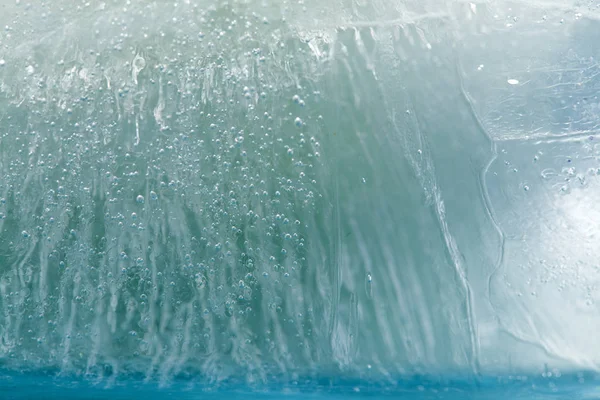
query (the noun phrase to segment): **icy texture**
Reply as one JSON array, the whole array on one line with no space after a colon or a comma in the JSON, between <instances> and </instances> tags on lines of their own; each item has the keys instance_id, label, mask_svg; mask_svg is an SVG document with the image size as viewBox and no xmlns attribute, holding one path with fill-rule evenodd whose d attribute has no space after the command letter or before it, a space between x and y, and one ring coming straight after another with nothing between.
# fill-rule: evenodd
<instances>
[{"instance_id":1,"label":"icy texture","mask_svg":"<svg viewBox=\"0 0 600 400\"><path fill-rule=\"evenodd\" d=\"M419 373L530 373L597 368L600 354L593 335L599 330L597 240L598 147L595 136L599 119L597 44L599 10L590 2L352 1L180 1L34 2L18 1L0 4L0 174L0 360L7 369L48 368L111 379L131 373L167 381L182 375L212 381L234 377L258 383L274 375L292 380L313 373L338 373L372 379Z\"/></svg>"}]
</instances>

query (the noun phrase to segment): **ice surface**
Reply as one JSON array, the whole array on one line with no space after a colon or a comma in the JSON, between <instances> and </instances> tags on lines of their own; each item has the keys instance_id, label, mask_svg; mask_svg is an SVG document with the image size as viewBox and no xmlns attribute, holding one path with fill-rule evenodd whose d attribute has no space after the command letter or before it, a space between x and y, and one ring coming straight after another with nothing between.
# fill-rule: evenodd
<instances>
[{"instance_id":1,"label":"ice surface","mask_svg":"<svg viewBox=\"0 0 600 400\"><path fill-rule=\"evenodd\" d=\"M599 369L600 349L594 336L600 326L598 308L597 219L599 117L597 43L599 8L594 2L494 1L182 1L30 2L22 0L0 3L0 214L0 360L6 371L49 370L114 383L123 376L139 376L167 384L176 379L215 383L236 379L256 385L276 378L291 382L306 376L340 375L390 385L400 376L461 374L546 377Z\"/></svg>"}]
</instances>

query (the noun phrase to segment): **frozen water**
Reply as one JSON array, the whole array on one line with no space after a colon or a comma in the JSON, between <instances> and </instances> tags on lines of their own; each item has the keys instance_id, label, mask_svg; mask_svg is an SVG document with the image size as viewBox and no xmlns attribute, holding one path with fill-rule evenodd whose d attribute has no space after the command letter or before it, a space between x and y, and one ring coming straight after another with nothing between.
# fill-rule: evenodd
<instances>
[{"instance_id":1,"label":"frozen water","mask_svg":"<svg viewBox=\"0 0 600 400\"><path fill-rule=\"evenodd\" d=\"M339 376L385 391L403 377L461 376L462 382L476 382L486 375L524 382L525 395L539 377L547 387L581 384L580 399L600 364L598 296L600 272L596 259L600 154L597 44L600 10L596 2L498 1L267 1L255 0L154 2L145 0L91 2L58 0L52 2L0 1L0 227L0 363L6 375L44 371L110 386L130 377L176 386L245 384L255 388L275 380L285 388L305 379ZM436 396L450 386L428 378L410 387ZM547 380L565 375L571 380Z\"/></svg>"}]
</instances>

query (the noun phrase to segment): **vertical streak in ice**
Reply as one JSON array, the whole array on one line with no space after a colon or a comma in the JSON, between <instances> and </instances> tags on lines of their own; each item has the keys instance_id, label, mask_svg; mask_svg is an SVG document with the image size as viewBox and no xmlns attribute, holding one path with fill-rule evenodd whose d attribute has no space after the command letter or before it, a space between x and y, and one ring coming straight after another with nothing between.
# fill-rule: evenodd
<instances>
[{"instance_id":1,"label":"vertical streak in ice","mask_svg":"<svg viewBox=\"0 0 600 400\"><path fill-rule=\"evenodd\" d=\"M6 216L2 213L0 213L0 232L3 232L4 224L6 220ZM9 192L8 185L6 185L6 186L0 197L1 198L5 200ZM0 150L2 147L2 141L0 138ZM0 157L0 168L2 168L2 163ZM4 204L0 203L0 206Z\"/></svg>"},{"instance_id":2,"label":"vertical streak in ice","mask_svg":"<svg viewBox=\"0 0 600 400\"><path fill-rule=\"evenodd\" d=\"M159 97L153 114L156 122L160 127L161 130L164 130L162 114L165 108L165 102L163 90L162 76L159 76L158 85L158 89Z\"/></svg>"},{"instance_id":3,"label":"vertical streak in ice","mask_svg":"<svg viewBox=\"0 0 600 400\"><path fill-rule=\"evenodd\" d=\"M485 129L474 108L472 100L465 88L463 78L461 73L462 69L459 59L456 62L458 79L460 86L461 94L468 107L468 109L483 134L487 136L491 144L491 149L492 155L480 175L480 185L481 194L484 200L484 204L485 210L500 238L501 248L493 270L488 278L487 287L487 294L490 305L495 312L496 308L491 300L491 283L494 276L499 269L503 262L505 243L505 237L497 222L497 219L494 213L486 184L485 179L490 167L497 158L497 148L496 143Z\"/></svg>"},{"instance_id":4,"label":"vertical streak in ice","mask_svg":"<svg viewBox=\"0 0 600 400\"><path fill-rule=\"evenodd\" d=\"M341 268L343 265L342 238L340 215L339 181L337 167L332 175L334 182L334 210L333 215L334 219L335 239L333 251L333 261L332 266L333 268L331 318L329 328L329 338L332 342L338 339L335 334L340 295ZM332 348L336 348L335 343L332 343Z\"/></svg>"},{"instance_id":5,"label":"vertical streak in ice","mask_svg":"<svg viewBox=\"0 0 600 400\"><path fill-rule=\"evenodd\" d=\"M462 262L462 256L454 238L448 226L443 198L437 183L435 169L430 155L427 159L427 168L432 181L431 186L432 194L434 198L434 205L436 213L443 235L446 246L456 272L464 289L466 297L466 310L468 321L469 337L471 349L471 367L477 375L479 372L479 342L473 307L473 297L471 288L466 275L466 270ZM423 146L424 153L428 148L426 139L423 136L420 127L418 116L414 116L417 129L417 133Z\"/></svg>"},{"instance_id":6,"label":"vertical streak in ice","mask_svg":"<svg viewBox=\"0 0 600 400\"><path fill-rule=\"evenodd\" d=\"M32 254L37 246L37 240L35 237L31 237L31 243L29 249L20 262L13 265L13 270L14 276L18 277L19 281L18 289L21 289L19 294L18 301L18 306L21 307L25 304L25 289L27 285L25 281L25 270L24 272L25 265L30 259ZM20 329L23 322L23 316L20 312L16 317L14 331L14 335L18 338L21 334Z\"/></svg>"},{"instance_id":7,"label":"vertical streak in ice","mask_svg":"<svg viewBox=\"0 0 600 400\"><path fill-rule=\"evenodd\" d=\"M478 337L475 322L472 294L470 286L466 276L465 268L461 260L461 254L451 233L447 224L444 202L439 188L436 181L436 175L434 166L431 160L431 156L427 156L427 142L421 131L418 117L415 112L411 112L416 126L416 135L426 162L425 171L421 171L414 159L410 156L411 164L424 187L426 187L425 178L430 180L429 186L437 219L442 231L447 251L450 257L456 273L465 292L466 297L465 304L468 321L469 337L471 352L472 353L470 359L471 367L477 375L479 372L479 354ZM393 108L389 118L397 132L401 132L396 122L394 109Z\"/></svg>"},{"instance_id":8,"label":"vertical streak in ice","mask_svg":"<svg viewBox=\"0 0 600 400\"><path fill-rule=\"evenodd\" d=\"M80 289L81 275L79 271L75 275L74 281L74 285L71 300L70 313L68 323L65 332L62 334L65 335L63 343L64 348L63 351L63 368L67 366L68 364L69 353L71 345L71 337L75 323L77 311L77 304L76 299L79 294Z\"/></svg>"},{"instance_id":9,"label":"vertical streak in ice","mask_svg":"<svg viewBox=\"0 0 600 400\"><path fill-rule=\"evenodd\" d=\"M135 127L136 125L136 139L134 144L135 146L139 145L140 141L139 124L139 114L136 114Z\"/></svg>"},{"instance_id":10,"label":"vertical streak in ice","mask_svg":"<svg viewBox=\"0 0 600 400\"><path fill-rule=\"evenodd\" d=\"M477 375L479 372L479 343L475 321L472 293L461 259L462 257L454 239L448 227L446 217L444 203L438 188L435 186L434 191L436 212L443 234L447 249L451 257L453 264L462 284L467 296L466 300L466 304L472 354L472 358L471 362L473 370Z\"/></svg>"}]
</instances>

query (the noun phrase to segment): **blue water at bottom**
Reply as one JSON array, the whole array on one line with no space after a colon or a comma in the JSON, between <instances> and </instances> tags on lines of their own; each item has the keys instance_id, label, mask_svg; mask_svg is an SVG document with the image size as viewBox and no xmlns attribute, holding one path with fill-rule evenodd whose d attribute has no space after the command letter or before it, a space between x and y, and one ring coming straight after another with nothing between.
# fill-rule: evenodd
<instances>
[{"instance_id":1,"label":"blue water at bottom","mask_svg":"<svg viewBox=\"0 0 600 400\"><path fill-rule=\"evenodd\" d=\"M86 400L97 399L141 399L145 400L172 399L290 399L311 399L315 400L344 399L440 399L452 400L465 399L497 400L504 399L600 399L600 377L590 374L581 374L556 377L484 377L464 379L457 377L450 379L415 377L385 384L331 377L307 380L285 384L277 383L257 386L235 383L212 385L193 384L189 381L176 381L166 385L134 379L126 379L110 383L95 383L89 379L62 377L50 374L20 374L0 371L0 400L48 399Z\"/></svg>"}]
</instances>

